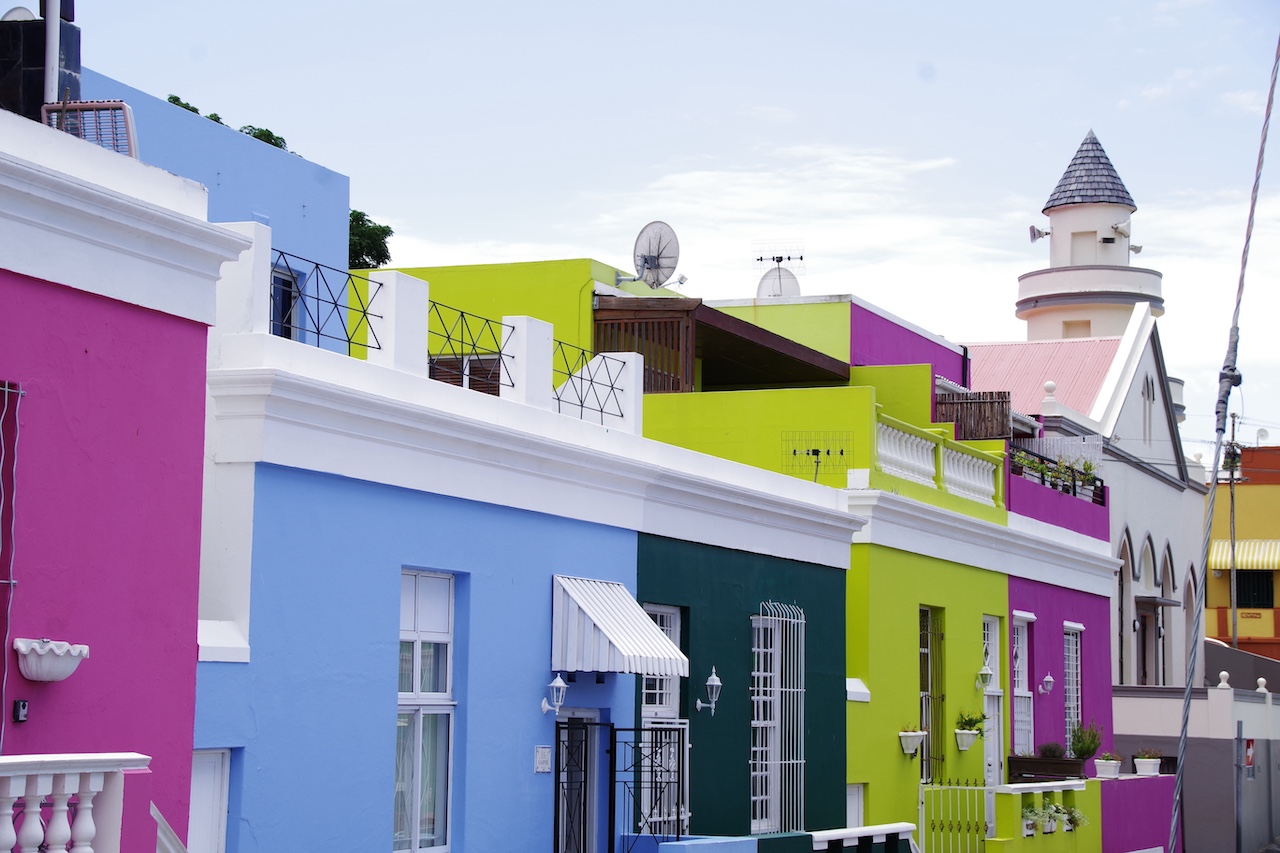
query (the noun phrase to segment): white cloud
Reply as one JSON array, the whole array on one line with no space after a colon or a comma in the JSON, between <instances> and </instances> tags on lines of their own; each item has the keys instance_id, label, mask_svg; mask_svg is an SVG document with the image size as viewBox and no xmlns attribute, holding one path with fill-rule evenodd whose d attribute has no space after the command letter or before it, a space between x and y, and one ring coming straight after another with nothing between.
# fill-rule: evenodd
<instances>
[{"instance_id":1,"label":"white cloud","mask_svg":"<svg viewBox=\"0 0 1280 853\"><path fill-rule=\"evenodd\" d=\"M1225 92L1218 97L1220 101L1230 107L1255 115L1263 115L1265 110L1265 99L1261 93L1252 91Z\"/></svg>"}]
</instances>

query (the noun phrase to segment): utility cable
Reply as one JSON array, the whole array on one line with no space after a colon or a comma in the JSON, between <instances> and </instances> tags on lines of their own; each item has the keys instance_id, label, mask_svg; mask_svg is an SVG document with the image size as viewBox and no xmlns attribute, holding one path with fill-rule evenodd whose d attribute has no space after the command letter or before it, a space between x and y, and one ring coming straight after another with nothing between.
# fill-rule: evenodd
<instances>
[{"instance_id":1,"label":"utility cable","mask_svg":"<svg viewBox=\"0 0 1280 853\"><path fill-rule=\"evenodd\" d=\"M1280 69L1280 40L1278 38L1261 135L1240 266L1240 271L1226 354L1219 378L1219 390L1216 407L1216 436L1213 458L1213 471L1216 478L1221 461L1231 389L1242 383L1237 364L1239 337L1239 324L1250 245L1254 224L1270 119L1274 102L1277 74ZM1167 850L1176 850L1185 767L1186 748L1193 686L1203 624L1209 545L1217 488L1208 491L1208 502L1195 596L1192 638L1188 653L1177 761L1177 766ZM1237 849L1241 840L1237 837Z\"/></svg>"}]
</instances>

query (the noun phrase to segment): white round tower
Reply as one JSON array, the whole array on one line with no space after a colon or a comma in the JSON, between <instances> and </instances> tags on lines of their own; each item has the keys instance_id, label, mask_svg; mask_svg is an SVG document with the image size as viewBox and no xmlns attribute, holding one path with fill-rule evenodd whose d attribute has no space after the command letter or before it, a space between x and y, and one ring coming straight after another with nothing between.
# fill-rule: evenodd
<instances>
[{"instance_id":1,"label":"white round tower","mask_svg":"<svg viewBox=\"0 0 1280 853\"><path fill-rule=\"evenodd\" d=\"M1131 242L1131 216L1137 207L1092 130L1087 134L1042 211L1050 220L1050 267L1020 276L1016 317L1027 321L1027 340L1039 340L1122 335L1135 303L1148 302L1155 317L1164 314L1160 272L1130 265L1130 256L1142 249Z\"/></svg>"}]
</instances>

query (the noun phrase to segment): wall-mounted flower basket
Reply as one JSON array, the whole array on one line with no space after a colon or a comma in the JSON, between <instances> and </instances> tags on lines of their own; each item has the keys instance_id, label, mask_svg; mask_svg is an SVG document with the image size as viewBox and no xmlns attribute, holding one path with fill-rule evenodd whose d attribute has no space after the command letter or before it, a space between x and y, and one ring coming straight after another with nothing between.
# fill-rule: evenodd
<instances>
[{"instance_id":1,"label":"wall-mounted flower basket","mask_svg":"<svg viewBox=\"0 0 1280 853\"><path fill-rule=\"evenodd\" d=\"M957 746L960 751L967 751L981 735L981 730L973 730L955 729L954 731L957 743Z\"/></svg>"},{"instance_id":2,"label":"wall-mounted flower basket","mask_svg":"<svg viewBox=\"0 0 1280 853\"><path fill-rule=\"evenodd\" d=\"M63 641L56 641L45 638L37 639L16 638L13 642L13 648L18 654L19 667L23 677L30 681L41 682L54 682L66 679L75 671L81 660L89 657L89 645L73 644Z\"/></svg>"},{"instance_id":3,"label":"wall-mounted flower basket","mask_svg":"<svg viewBox=\"0 0 1280 853\"><path fill-rule=\"evenodd\" d=\"M910 755L914 756L928 733L924 731L899 731L899 737L904 754Z\"/></svg>"}]
</instances>

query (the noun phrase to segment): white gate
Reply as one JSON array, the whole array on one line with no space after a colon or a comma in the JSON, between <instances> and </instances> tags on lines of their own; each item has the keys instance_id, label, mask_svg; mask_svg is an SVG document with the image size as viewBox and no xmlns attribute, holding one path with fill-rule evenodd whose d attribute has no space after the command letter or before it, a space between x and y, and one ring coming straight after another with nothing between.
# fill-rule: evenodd
<instances>
[{"instance_id":1,"label":"white gate","mask_svg":"<svg viewBox=\"0 0 1280 853\"><path fill-rule=\"evenodd\" d=\"M988 796L994 790L981 784L979 780L939 784L921 784L920 791L919 837L921 853L983 853L988 832Z\"/></svg>"}]
</instances>

